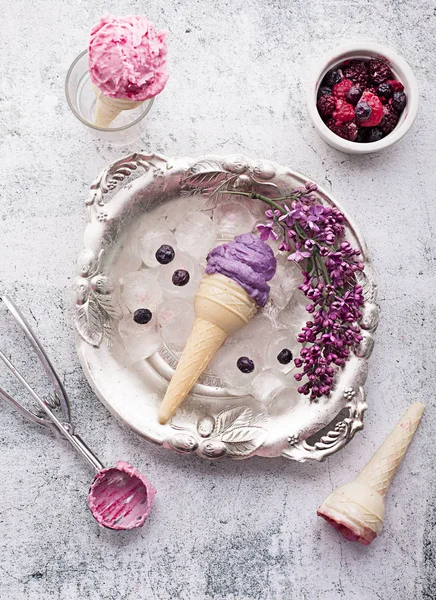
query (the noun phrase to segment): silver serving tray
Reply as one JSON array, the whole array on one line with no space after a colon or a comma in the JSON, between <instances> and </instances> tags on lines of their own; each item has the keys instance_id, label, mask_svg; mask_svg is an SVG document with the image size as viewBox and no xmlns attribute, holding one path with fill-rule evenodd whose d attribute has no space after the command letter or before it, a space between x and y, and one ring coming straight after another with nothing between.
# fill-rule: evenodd
<instances>
[{"instance_id":1,"label":"silver serving tray","mask_svg":"<svg viewBox=\"0 0 436 600\"><path fill-rule=\"evenodd\" d=\"M195 159L184 157L167 158L159 155L132 154L109 165L92 184L86 203L88 221L84 236L84 249L80 255L74 290L78 356L89 383L102 402L114 415L147 440L179 452L194 453L209 459L224 456L241 459L257 455L268 457L282 456L299 461L310 459L321 460L343 448L363 426L363 414L367 407L363 386L367 377L368 360L373 348L373 335L378 323L376 288L364 241L351 220L347 216L347 239L361 250L366 270L359 276L366 300L361 323L364 339L341 371L331 395L313 403L292 389L288 406L266 408L251 396L236 397L230 394L216 377L205 374L169 424L160 426L157 419L158 407L176 363L175 357L164 345L150 358L134 365L129 364L117 332L116 322L122 310L118 302L116 262L142 221L164 222L171 227L188 210L206 210L221 200L220 190L250 190L274 197L304 184L308 179L302 175L272 162L236 156L206 156ZM325 190L319 188L320 199L331 205L339 205ZM256 200L248 200L259 205L259 217L265 207Z\"/></svg>"}]
</instances>

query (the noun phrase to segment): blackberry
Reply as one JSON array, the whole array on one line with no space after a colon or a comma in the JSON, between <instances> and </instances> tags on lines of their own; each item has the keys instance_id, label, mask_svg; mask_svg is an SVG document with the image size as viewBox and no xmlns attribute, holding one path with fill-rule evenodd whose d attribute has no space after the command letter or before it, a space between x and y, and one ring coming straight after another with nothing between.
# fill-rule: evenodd
<instances>
[{"instance_id":1,"label":"blackberry","mask_svg":"<svg viewBox=\"0 0 436 600\"><path fill-rule=\"evenodd\" d=\"M379 125L379 127L385 135L386 135L393 131L397 124L399 119L399 115L391 105L386 105L384 108L384 115Z\"/></svg>"},{"instance_id":2,"label":"blackberry","mask_svg":"<svg viewBox=\"0 0 436 600\"><path fill-rule=\"evenodd\" d=\"M135 311L133 316L133 320L137 323L143 325L149 323L152 317L152 312L148 309L144 308L140 308Z\"/></svg>"},{"instance_id":3,"label":"blackberry","mask_svg":"<svg viewBox=\"0 0 436 600\"><path fill-rule=\"evenodd\" d=\"M359 128L358 131L358 133L356 138L354 141L357 143L361 143L365 142L365 132L368 131L363 128Z\"/></svg>"},{"instance_id":4,"label":"blackberry","mask_svg":"<svg viewBox=\"0 0 436 600\"><path fill-rule=\"evenodd\" d=\"M367 86L368 82L368 70L367 65L364 61L356 60L351 60L349 64L344 67L344 76L349 79L355 84L359 86L363 90Z\"/></svg>"},{"instance_id":5,"label":"blackberry","mask_svg":"<svg viewBox=\"0 0 436 600\"><path fill-rule=\"evenodd\" d=\"M386 99L390 99L392 97L393 91L392 86L387 82L383 82L378 86L377 91L377 95Z\"/></svg>"},{"instance_id":6,"label":"blackberry","mask_svg":"<svg viewBox=\"0 0 436 600\"><path fill-rule=\"evenodd\" d=\"M340 137L347 140L351 141L355 141L357 137L358 133L358 127L354 121L350 121L345 123L339 124L332 118L326 123L330 130Z\"/></svg>"},{"instance_id":7,"label":"blackberry","mask_svg":"<svg viewBox=\"0 0 436 600\"><path fill-rule=\"evenodd\" d=\"M372 110L370 106L367 102L363 101L362 101L357 104L357 105L355 109L355 115L357 120L360 121L365 121L369 119L372 113Z\"/></svg>"},{"instance_id":8,"label":"blackberry","mask_svg":"<svg viewBox=\"0 0 436 600\"><path fill-rule=\"evenodd\" d=\"M247 374L253 372L255 368L254 362L249 358L247 357L239 357L237 361L237 367L242 373L246 373Z\"/></svg>"},{"instance_id":9,"label":"blackberry","mask_svg":"<svg viewBox=\"0 0 436 600\"><path fill-rule=\"evenodd\" d=\"M190 278L189 272L183 269L177 269L173 274L172 278L172 282L175 286L179 286L180 287L185 285L189 282Z\"/></svg>"},{"instance_id":10,"label":"blackberry","mask_svg":"<svg viewBox=\"0 0 436 600\"><path fill-rule=\"evenodd\" d=\"M331 95L322 95L318 100L317 105L318 111L322 118L326 118L331 117L336 107L336 103L335 98Z\"/></svg>"},{"instance_id":11,"label":"blackberry","mask_svg":"<svg viewBox=\"0 0 436 600\"><path fill-rule=\"evenodd\" d=\"M370 79L376 84L380 84L388 79L392 79L393 77L392 71L386 62L380 59L370 59L368 65L368 71Z\"/></svg>"},{"instance_id":12,"label":"blackberry","mask_svg":"<svg viewBox=\"0 0 436 600\"><path fill-rule=\"evenodd\" d=\"M402 91L397 91L393 93L392 101L392 105L395 110L400 113L403 111L406 105L407 99L406 94Z\"/></svg>"},{"instance_id":13,"label":"blackberry","mask_svg":"<svg viewBox=\"0 0 436 600\"><path fill-rule=\"evenodd\" d=\"M330 88L333 88L333 86L344 78L344 75L341 69L333 69L326 74L322 82L323 86L326 86Z\"/></svg>"},{"instance_id":14,"label":"blackberry","mask_svg":"<svg viewBox=\"0 0 436 600\"><path fill-rule=\"evenodd\" d=\"M383 133L379 127L371 127L373 128L369 128L364 132L363 136L364 135L363 141L367 143L375 142L380 140L383 136Z\"/></svg>"},{"instance_id":15,"label":"blackberry","mask_svg":"<svg viewBox=\"0 0 436 600\"><path fill-rule=\"evenodd\" d=\"M362 92L361 88L355 85L348 91L345 97L346 101L355 106L358 102L362 94Z\"/></svg>"}]
</instances>

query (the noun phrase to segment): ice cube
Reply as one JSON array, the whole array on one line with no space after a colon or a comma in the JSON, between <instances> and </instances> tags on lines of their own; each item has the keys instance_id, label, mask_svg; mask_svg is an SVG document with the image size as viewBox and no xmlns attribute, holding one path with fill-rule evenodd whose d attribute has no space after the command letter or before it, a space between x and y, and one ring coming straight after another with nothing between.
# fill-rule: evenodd
<instances>
[{"instance_id":1,"label":"ice cube","mask_svg":"<svg viewBox=\"0 0 436 600\"><path fill-rule=\"evenodd\" d=\"M228 386L230 390L233 388L239 392L246 391L248 392L253 381L259 374L263 367L263 363L261 355L250 340L241 340L231 345L223 346L216 354L207 370L219 378ZM254 368L252 372L246 373L240 370L237 365L238 360L243 357L250 359L254 364Z\"/></svg>"},{"instance_id":2,"label":"ice cube","mask_svg":"<svg viewBox=\"0 0 436 600\"><path fill-rule=\"evenodd\" d=\"M297 357L299 353L299 347L295 335L290 334L287 330L283 329L278 331L271 339L267 347L266 357L266 361L269 367L274 370L286 373L290 372L294 367L293 358Z\"/></svg>"},{"instance_id":3,"label":"ice cube","mask_svg":"<svg viewBox=\"0 0 436 600\"><path fill-rule=\"evenodd\" d=\"M127 315L120 320L118 324L118 329L128 355L133 362L137 362L150 356L158 349L161 343L161 338L157 326L157 319L155 315L147 324L138 324L133 319L133 315Z\"/></svg>"},{"instance_id":4,"label":"ice cube","mask_svg":"<svg viewBox=\"0 0 436 600\"><path fill-rule=\"evenodd\" d=\"M175 233L175 237L179 248L197 259L205 260L208 253L214 245L216 235L215 226L211 219L205 213L197 211L187 213L177 227Z\"/></svg>"},{"instance_id":5,"label":"ice cube","mask_svg":"<svg viewBox=\"0 0 436 600\"><path fill-rule=\"evenodd\" d=\"M273 328L270 320L258 312L250 321L230 337L236 340L250 340L255 345L259 347L266 347L273 334Z\"/></svg>"},{"instance_id":6,"label":"ice cube","mask_svg":"<svg viewBox=\"0 0 436 600\"><path fill-rule=\"evenodd\" d=\"M202 276L202 270L196 259L188 254L180 252L177 252L174 260L167 265L161 265L156 271L158 279L165 297L176 296L187 298L193 298L198 288L200 280ZM173 282L173 277L176 271L186 271L189 275L188 282L184 285L175 285Z\"/></svg>"},{"instance_id":7,"label":"ice cube","mask_svg":"<svg viewBox=\"0 0 436 600\"><path fill-rule=\"evenodd\" d=\"M162 225L153 229L143 229L139 241L139 250L142 260L146 266L154 268L160 266L156 258L156 251L163 245L168 245L174 248L177 255L176 240L174 235L169 229Z\"/></svg>"},{"instance_id":8,"label":"ice cube","mask_svg":"<svg viewBox=\"0 0 436 600\"><path fill-rule=\"evenodd\" d=\"M279 313L277 320L280 326L286 328L290 336L296 338L307 321L311 320L312 317L306 310L305 306L311 303L300 290L297 290L286 308Z\"/></svg>"},{"instance_id":9,"label":"ice cube","mask_svg":"<svg viewBox=\"0 0 436 600\"><path fill-rule=\"evenodd\" d=\"M170 346L174 346L178 349L182 349L185 345L191 331L195 318L194 308L192 302L184 298L175 297L164 301L160 306L157 317L158 323L158 328L165 343Z\"/></svg>"},{"instance_id":10,"label":"ice cube","mask_svg":"<svg viewBox=\"0 0 436 600\"><path fill-rule=\"evenodd\" d=\"M251 388L251 393L255 399L265 406L269 413L276 412L280 414L295 403L295 386L290 375L286 376L268 369L265 369L253 382Z\"/></svg>"},{"instance_id":11,"label":"ice cube","mask_svg":"<svg viewBox=\"0 0 436 600\"><path fill-rule=\"evenodd\" d=\"M257 377L253 379L253 383L251 391L252 395L260 402L265 405L270 404L271 400L284 388L289 387L289 378L282 374L275 372L270 369L264 369Z\"/></svg>"},{"instance_id":12,"label":"ice cube","mask_svg":"<svg viewBox=\"0 0 436 600\"><path fill-rule=\"evenodd\" d=\"M295 262L289 261L284 257L280 256L278 260L276 273L269 283L271 289L269 297L276 306L280 308L285 308L289 303L295 293L298 289L298 286L302 284L303 279L301 270Z\"/></svg>"},{"instance_id":13,"label":"ice cube","mask_svg":"<svg viewBox=\"0 0 436 600\"><path fill-rule=\"evenodd\" d=\"M213 214L213 220L216 225L218 237L220 239L230 240L239 234L248 233L252 231L254 224L256 220L248 208L242 204L237 202L231 202L229 203L223 203L216 207Z\"/></svg>"},{"instance_id":14,"label":"ice cube","mask_svg":"<svg viewBox=\"0 0 436 600\"><path fill-rule=\"evenodd\" d=\"M142 260L139 255L140 254L134 252L130 246L131 245L126 245L121 251L113 266L111 270L111 278L113 278L114 282L118 282L120 278L131 272L137 271L141 268L142 264Z\"/></svg>"},{"instance_id":15,"label":"ice cube","mask_svg":"<svg viewBox=\"0 0 436 600\"><path fill-rule=\"evenodd\" d=\"M133 273L129 273L122 277L120 281L123 286L122 293L122 297L127 307L133 312L140 308L147 308L154 314L162 298L162 290L155 276L154 270L149 270L141 270Z\"/></svg>"}]
</instances>

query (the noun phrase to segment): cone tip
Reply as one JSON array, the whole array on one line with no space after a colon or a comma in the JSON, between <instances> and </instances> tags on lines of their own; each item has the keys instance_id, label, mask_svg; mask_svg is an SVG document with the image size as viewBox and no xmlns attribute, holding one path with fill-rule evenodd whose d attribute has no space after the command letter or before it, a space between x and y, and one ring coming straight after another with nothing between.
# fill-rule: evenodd
<instances>
[{"instance_id":1,"label":"cone tip","mask_svg":"<svg viewBox=\"0 0 436 600\"><path fill-rule=\"evenodd\" d=\"M417 416L421 417L425 409L425 407L420 401L413 403L409 408L410 411L416 412Z\"/></svg>"},{"instance_id":2,"label":"cone tip","mask_svg":"<svg viewBox=\"0 0 436 600\"><path fill-rule=\"evenodd\" d=\"M169 420L171 416L164 411L162 410L162 406L158 414L158 419L160 424L165 425Z\"/></svg>"}]
</instances>

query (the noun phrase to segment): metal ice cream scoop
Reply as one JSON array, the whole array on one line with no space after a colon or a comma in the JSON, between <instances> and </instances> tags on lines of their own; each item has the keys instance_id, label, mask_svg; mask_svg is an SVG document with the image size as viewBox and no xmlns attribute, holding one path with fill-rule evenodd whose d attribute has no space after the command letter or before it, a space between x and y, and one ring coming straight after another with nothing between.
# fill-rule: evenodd
<instances>
[{"instance_id":1,"label":"metal ice cream scoop","mask_svg":"<svg viewBox=\"0 0 436 600\"><path fill-rule=\"evenodd\" d=\"M5 296L0 298L30 342L52 385L54 393L44 399L39 396L0 349L0 358L30 394L39 406L39 410L32 412L0 388L0 397L22 413L28 419L60 434L62 438L68 440L75 449L97 472L92 482L88 496L88 505L94 517L101 526L117 530L125 530L141 527L151 512L156 491L148 479L127 463L119 460L113 468L105 468L95 455L75 431L71 422L69 399L61 381L39 341L22 314L9 297ZM56 417L55 410L62 414L61 418Z\"/></svg>"}]
</instances>

